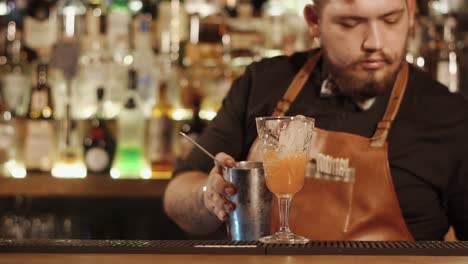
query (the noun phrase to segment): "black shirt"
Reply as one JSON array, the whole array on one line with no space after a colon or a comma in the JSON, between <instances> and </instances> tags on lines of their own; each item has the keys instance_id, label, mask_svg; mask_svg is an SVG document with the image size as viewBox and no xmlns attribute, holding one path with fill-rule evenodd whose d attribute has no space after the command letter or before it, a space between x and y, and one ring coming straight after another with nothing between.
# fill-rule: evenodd
<instances>
[{"instance_id":1,"label":"black shirt","mask_svg":"<svg viewBox=\"0 0 468 264\"><path fill-rule=\"evenodd\" d=\"M442 240L450 224L454 226L458 239L468 240L468 105L461 95L451 94L445 86L432 80L429 75L411 66L408 86L400 108L389 134L389 160L393 181L405 221L416 240ZM243 76L236 80L224 100L221 108L216 117L199 139L199 143L204 146L212 153L224 152L232 156L237 160L245 160L251 145L257 136L255 121L255 117L271 115L276 104L283 95L296 74L312 53L304 52L288 57L284 56L263 60L249 66ZM322 78L320 63L314 71L286 115L300 114L315 118L317 127L328 130L352 133L366 137L371 137L375 131L377 123L382 119L391 93L390 89L383 95L378 97L370 109L363 111L349 98L342 96L320 97ZM174 175L190 170L209 172L213 165L212 160L195 148L187 159L177 166Z\"/></svg>"}]
</instances>

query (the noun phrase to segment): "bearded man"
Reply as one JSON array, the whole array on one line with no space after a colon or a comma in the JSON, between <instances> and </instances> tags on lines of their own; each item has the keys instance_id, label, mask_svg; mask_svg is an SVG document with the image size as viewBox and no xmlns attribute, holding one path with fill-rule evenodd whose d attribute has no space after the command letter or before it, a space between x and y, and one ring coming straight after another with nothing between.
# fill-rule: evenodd
<instances>
[{"instance_id":1,"label":"bearded man","mask_svg":"<svg viewBox=\"0 0 468 264\"><path fill-rule=\"evenodd\" d=\"M257 137L255 118L261 116L302 115L315 118L316 129L311 149L311 158L321 154L336 158L346 158L355 169L355 178L351 181L330 180L313 177L306 178L304 187L294 198L290 216L290 228L296 233L314 240L442 240L450 225L454 227L458 239L468 239L468 107L462 96L449 93L446 87L431 79L429 75L408 64L404 60L409 29L413 23L414 0L320 0L304 8L304 15L311 33L320 37L321 49L263 60L249 66L244 75L235 81L215 119L199 139L199 143L205 147L227 166L233 166L236 160L258 159L259 155L254 143ZM235 208L229 197L236 192L235 186L223 180L221 168L195 148L187 159L177 167L164 195L164 206L167 213L181 228L192 234L208 234L216 230Z\"/></svg>"}]
</instances>

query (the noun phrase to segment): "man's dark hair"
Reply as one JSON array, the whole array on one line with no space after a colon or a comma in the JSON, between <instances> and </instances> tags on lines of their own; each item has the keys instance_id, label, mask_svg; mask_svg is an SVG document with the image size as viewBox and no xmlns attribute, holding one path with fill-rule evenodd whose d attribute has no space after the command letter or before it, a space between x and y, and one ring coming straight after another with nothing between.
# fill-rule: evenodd
<instances>
[{"instance_id":1,"label":"man's dark hair","mask_svg":"<svg viewBox=\"0 0 468 264\"><path fill-rule=\"evenodd\" d=\"M328 0L312 0L312 2L313 2L316 7L317 5L318 10L321 11L319 10L323 9L324 6ZM408 5L408 1L406 1L407 6ZM350 2L352 2L352 0L347 1Z\"/></svg>"}]
</instances>

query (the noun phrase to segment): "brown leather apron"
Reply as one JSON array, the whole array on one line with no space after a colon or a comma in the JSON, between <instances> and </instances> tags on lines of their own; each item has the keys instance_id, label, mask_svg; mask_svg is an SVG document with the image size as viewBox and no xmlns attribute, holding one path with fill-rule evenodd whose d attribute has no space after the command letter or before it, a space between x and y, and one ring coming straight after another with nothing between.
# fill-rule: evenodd
<instances>
[{"instance_id":1,"label":"brown leather apron","mask_svg":"<svg viewBox=\"0 0 468 264\"><path fill-rule=\"evenodd\" d=\"M316 128L310 152L312 160L317 160L319 154L335 158L349 159L349 164L355 171L354 181L341 181L307 175L303 189L293 197L290 215L290 228L295 233L309 238L313 240L326 240L411 241L413 238L406 225L402 215L394 188L390 172L387 154L387 134L397 113L406 88L408 77L408 64L404 63L398 75L383 119L380 121L373 137L369 138L347 133L328 131ZM306 82L320 57L317 53L303 66L278 104L273 116L283 116ZM261 160L260 142L256 139L249 153L249 160ZM275 201L273 212L273 231L277 230L279 226L278 209Z\"/></svg>"}]
</instances>

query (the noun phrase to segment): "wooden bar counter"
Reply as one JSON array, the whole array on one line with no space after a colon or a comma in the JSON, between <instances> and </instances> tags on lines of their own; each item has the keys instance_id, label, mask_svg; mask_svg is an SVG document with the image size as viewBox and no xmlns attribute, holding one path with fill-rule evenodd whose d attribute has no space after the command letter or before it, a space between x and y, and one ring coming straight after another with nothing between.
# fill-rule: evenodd
<instances>
[{"instance_id":1,"label":"wooden bar counter","mask_svg":"<svg viewBox=\"0 0 468 264\"><path fill-rule=\"evenodd\" d=\"M14 196L18 195L40 197L124 197L147 198L157 198L161 197L169 180L158 180L152 179L148 180L138 179L113 179L108 175L89 175L83 179L66 179L54 178L48 173L29 175L24 179L6 178L0 177L0 196Z\"/></svg>"},{"instance_id":2,"label":"wooden bar counter","mask_svg":"<svg viewBox=\"0 0 468 264\"><path fill-rule=\"evenodd\" d=\"M267 256L245 255L164 255L138 254L24 254L6 253L0 255L0 264L71 264L157 264L161 263L178 264L265 264L281 264L279 263L291 264L375 264L464 264L468 263L468 257L441 257L419 256L302 256Z\"/></svg>"}]
</instances>

